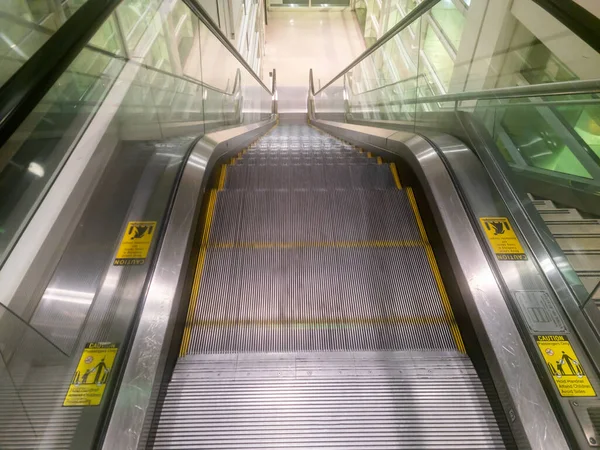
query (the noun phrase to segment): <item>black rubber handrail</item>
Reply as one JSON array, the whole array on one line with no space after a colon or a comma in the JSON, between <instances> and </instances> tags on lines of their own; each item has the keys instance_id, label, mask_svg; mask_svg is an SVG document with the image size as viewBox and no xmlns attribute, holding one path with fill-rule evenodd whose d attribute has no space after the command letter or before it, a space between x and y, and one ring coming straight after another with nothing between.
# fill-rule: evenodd
<instances>
[{"instance_id":1,"label":"black rubber handrail","mask_svg":"<svg viewBox=\"0 0 600 450\"><path fill-rule=\"evenodd\" d=\"M40 47L11 77L0 89L0 148L6 143L21 124L80 53L88 42L121 2L121 0L88 0Z\"/></svg>"}]
</instances>

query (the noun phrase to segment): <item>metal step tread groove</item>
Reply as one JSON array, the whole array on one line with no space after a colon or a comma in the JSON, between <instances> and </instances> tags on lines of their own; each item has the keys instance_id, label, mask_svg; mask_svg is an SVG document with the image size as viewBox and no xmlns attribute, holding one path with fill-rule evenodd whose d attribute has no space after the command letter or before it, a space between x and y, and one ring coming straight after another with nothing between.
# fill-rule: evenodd
<instances>
[{"instance_id":1,"label":"metal step tread groove","mask_svg":"<svg viewBox=\"0 0 600 450\"><path fill-rule=\"evenodd\" d=\"M405 191L394 188L386 190L258 190L251 191L239 190L226 190L218 192L209 243L287 243L314 242L327 243L346 242L421 241L420 232Z\"/></svg>"},{"instance_id":2,"label":"metal step tread groove","mask_svg":"<svg viewBox=\"0 0 600 450\"><path fill-rule=\"evenodd\" d=\"M457 350L451 329L454 319L447 317L423 247L406 246L374 247L348 247L254 248L207 248L198 305L190 322L191 332L188 354L211 353L364 350Z\"/></svg>"},{"instance_id":3,"label":"metal step tread groove","mask_svg":"<svg viewBox=\"0 0 600 450\"><path fill-rule=\"evenodd\" d=\"M339 164L323 164L283 165L272 164L263 166L239 165L230 166L227 170L228 174L225 184L225 189L244 189L248 190L265 189L280 189L284 188L293 189L297 188L314 189L395 189L395 184L391 171L387 165L369 164L365 165Z\"/></svg>"},{"instance_id":4,"label":"metal step tread groove","mask_svg":"<svg viewBox=\"0 0 600 450\"><path fill-rule=\"evenodd\" d=\"M452 449L504 449L503 430L499 428L484 388L468 357L456 352L358 352L219 355L197 355L181 359L177 364L163 404L161 421L152 431L153 449L218 448L295 448Z\"/></svg>"}]
</instances>

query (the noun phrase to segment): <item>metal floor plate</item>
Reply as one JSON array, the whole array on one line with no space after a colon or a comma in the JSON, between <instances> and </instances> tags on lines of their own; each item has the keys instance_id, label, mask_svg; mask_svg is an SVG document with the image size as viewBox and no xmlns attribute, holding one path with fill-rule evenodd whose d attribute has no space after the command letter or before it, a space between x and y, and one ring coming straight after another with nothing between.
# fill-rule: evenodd
<instances>
[{"instance_id":1,"label":"metal floor plate","mask_svg":"<svg viewBox=\"0 0 600 450\"><path fill-rule=\"evenodd\" d=\"M484 389L467 356L452 352L429 352L425 354L409 352L342 352L336 353L201 355L183 358L178 363L163 403L161 421L153 431L153 449L257 449L274 448L315 449L324 448L347 449L504 449L503 439Z\"/></svg>"}]
</instances>

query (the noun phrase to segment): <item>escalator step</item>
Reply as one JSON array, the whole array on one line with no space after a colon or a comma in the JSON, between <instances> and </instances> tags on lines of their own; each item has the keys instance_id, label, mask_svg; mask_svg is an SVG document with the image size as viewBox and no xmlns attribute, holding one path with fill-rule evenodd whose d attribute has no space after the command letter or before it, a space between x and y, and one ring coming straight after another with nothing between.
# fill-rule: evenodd
<instances>
[{"instance_id":1,"label":"escalator step","mask_svg":"<svg viewBox=\"0 0 600 450\"><path fill-rule=\"evenodd\" d=\"M412 241L421 241L421 235L406 193L402 190L282 190L244 191L240 190L222 191L218 193L209 242L214 243L317 243L334 244L338 242L370 242L374 246L381 242Z\"/></svg>"},{"instance_id":2,"label":"escalator step","mask_svg":"<svg viewBox=\"0 0 600 450\"><path fill-rule=\"evenodd\" d=\"M272 189L293 188L316 189L395 189L395 183L388 165L352 165L348 164L298 165L277 165L271 164L263 166L235 165L228 167L225 187L229 189Z\"/></svg>"},{"instance_id":3,"label":"escalator step","mask_svg":"<svg viewBox=\"0 0 600 450\"><path fill-rule=\"evenodd\" d=\"M279 157L249 157L245 154L242 158L236 161L235 165L273 165L296 164L300 164L305 165L310 164L314 165L329 164L364 164L366 165L377 164L377 160L374 158L370 158L358 156L331 157L323 156L315 156L295 157L291 156Z\"/></svg>"},{"instance_id":4,"label":"escalator step","mask_svg":"<svg viewBox=\"0 0 600 450\"><path fill-rule=\"evenodd\" d=\"M341 246L333 248L311 247L289 248L209 248L206 253L197 307L190 323L191 335L187 354L204 353L371 350L457 350L451 328L456 324L445 308L427 258L425 248L417 246L360 247Z\"/></svg>"},{"instance_id":5,"label":"escalator step","mask_svg":"<svg viewBox=\"0 0 600 450\"><path fill-rule=\"evenodd\" d=\"M155 449L246 449L250 448L341 449L505 449L502 437L506 431L498 426L481 382L468 358L451 352L433 352L429 354L406 352L342 352L333 353L248 354L244 355L200 355L184 358L178 362L165 398L160 424L152 430Z\"/></svg>"}]
</instances>

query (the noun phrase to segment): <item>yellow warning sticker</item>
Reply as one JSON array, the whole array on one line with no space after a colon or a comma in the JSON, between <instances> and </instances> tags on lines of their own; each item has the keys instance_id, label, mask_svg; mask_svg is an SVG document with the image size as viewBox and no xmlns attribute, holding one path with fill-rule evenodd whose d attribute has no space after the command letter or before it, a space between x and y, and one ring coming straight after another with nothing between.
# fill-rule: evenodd
<instances>
[{"instance_id":1,"label":"yellow warning sticker","mask_svg":"<svg viewBox=\"0 0 600 450\"><path fill-rule=\"evenodd\" d=\"M597 396L590 382L580 361L574 351L567 337L563 335L541 335L536 337L537 344L543 356L547 366L559 391L560 395L564 397L590 397Z\"/></svg>"},{"instance_id":2,"label":"yellow warning sticker","mask_svg":"<svg viewBox=\"0 0 600 450\"><path fill-rule=\"evenodd\" d=\"M142 222L129 222L123 236L116 256L113 265L144 265L156 228L156 222L152 221L144 221Z\"/></svg>"},{"instance_id":3,"label":"yellow warning sticker","mask_svg":"<svg viewBox=\"0 0 600 450\"><path fill-rule=\"evenodd\" d=\"M94 406L99 405L102 399L106 384L112 369L118 349L117 345L113 343L99 342L86 344L81 356L62 406Z\"/></svg>"},{"instance_id":4,"label":"yellow warning sticker","mask_svg":"<svg viewBox=\"0 0 600 450\"><path fill-rule=\"evenodd\" d=\"M482 217L480 220L486 233L487 237L494 252L499 260L507 261L516 260L527 260L527 257L520 242L513 229L509 221L506 217Z\"/></svg>"}]
</instances>

